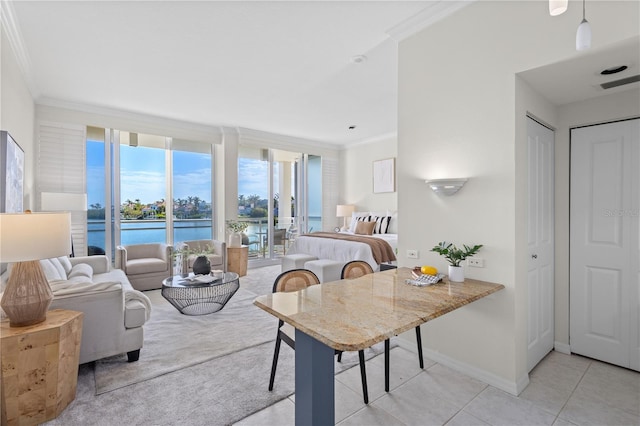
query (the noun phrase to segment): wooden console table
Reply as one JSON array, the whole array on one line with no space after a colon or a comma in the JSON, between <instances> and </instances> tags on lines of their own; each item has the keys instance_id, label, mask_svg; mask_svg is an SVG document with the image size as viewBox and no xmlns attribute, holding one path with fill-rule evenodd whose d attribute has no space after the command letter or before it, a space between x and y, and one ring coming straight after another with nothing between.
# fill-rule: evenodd
<instances>
[{"instance_id":1,"label":"wooden console table","mask_svg":"<svg viewBox=\"0 0 640 426\"><path fill-rule=\"evenodd\" d=\"M228 271L237 273L240 276L244 276L247 274L248 252L249 246L245 245L239 247L227 247L227 269Z\"/></svg>"},{"instance_id":2,"label":"wooden console table","mask_svg":"<svg viewBox=\"0 0 640 426\"><path fill-rule=\"evenodd\" d=\"M78 372L83 312L57 309L49 311L45 321L31 326L19 327L10 327L9 320L0 321L0 344L2 349L1 370L1 390L2 394L1 409L1 425L36 425L56 417L75 399Z\"/></svg>"}]
</instances>

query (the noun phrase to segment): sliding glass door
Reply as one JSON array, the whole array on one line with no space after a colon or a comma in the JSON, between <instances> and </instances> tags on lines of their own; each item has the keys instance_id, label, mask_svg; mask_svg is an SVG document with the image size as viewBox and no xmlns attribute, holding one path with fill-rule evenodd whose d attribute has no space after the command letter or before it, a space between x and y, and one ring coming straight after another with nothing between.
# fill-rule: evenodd
<instances>
[{"instance_id":1,"label":"sliding glass door","mask_svg":"<svg viewBox=\"0 0 640 426\"><path fill-rule=\"evenodd\" d=\"M187 240L211 239L213 234L213 163L212 146L208 144L173 139L155 135L139 134L109 129L87 128L87 189L89 208L87 213L89 254L109 253L113 259L115 247L121 245L161 242L172 244Z\"/></svg>"},{"instance_id":2,"label":"sliding glass door","mask_svg":"<svg viewBox=\"0 0 640 426\"><path fill-rule=\"evenodd\" d=\"M289 247L299 233L306 232L313 226L317 226L316 230L321 229L321 201L322 197L320 157L289 151L246 146L240 146L238 152L238 218L249 223L249 227L243 237L243 244L249 246L250 259L254 264L264 261L271 261L285 255ZM314 211L314 217L310 219L307 212L310 207Z\"/></svg>"}]
</instances>

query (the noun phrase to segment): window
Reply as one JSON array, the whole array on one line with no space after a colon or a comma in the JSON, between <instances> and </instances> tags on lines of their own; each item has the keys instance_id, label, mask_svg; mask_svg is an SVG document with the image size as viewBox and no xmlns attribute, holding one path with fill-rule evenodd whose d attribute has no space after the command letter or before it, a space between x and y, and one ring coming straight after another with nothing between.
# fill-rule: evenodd
<instances>
[{"instance_id":1,"label":"window","mask_svg":"<svg viewBox=\"0 0 640 426\"><path fill-rule=\"evenodd\" d=\"M132 133L108 129L88 128L86 146L87 153L88 235L90 254L103 252L113 253L115 246L159 242L176 243L181 241L197 239L211 239L213 234L212 148L210 144L173 139L160 136Z\"/></svg>"}]
</instances>

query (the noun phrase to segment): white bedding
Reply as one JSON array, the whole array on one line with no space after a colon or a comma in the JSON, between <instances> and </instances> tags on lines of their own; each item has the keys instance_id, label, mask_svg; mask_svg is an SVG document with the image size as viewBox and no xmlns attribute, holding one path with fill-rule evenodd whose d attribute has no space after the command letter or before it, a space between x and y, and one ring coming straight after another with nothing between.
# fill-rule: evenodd
<instances>
[{"instance_id":1,"label":"white bedding","mask_svg":"<svg viewBox=\"0 0 640 426\"><path fill-rule=\"evenodd\" d=\"M287 251L288 254L302 253L312 255L322 259L330 259L340 261L346 263L352 260L363 260L370 264L374 271L378 270L379 266L374 259L369 245L361 242L340 240L335 239L311 237L302 235L296 238L293 244ZM397 234L375 234L367 237L383 239L389 243L395 253L397 246Z\"/></svg>"}]
</instances>

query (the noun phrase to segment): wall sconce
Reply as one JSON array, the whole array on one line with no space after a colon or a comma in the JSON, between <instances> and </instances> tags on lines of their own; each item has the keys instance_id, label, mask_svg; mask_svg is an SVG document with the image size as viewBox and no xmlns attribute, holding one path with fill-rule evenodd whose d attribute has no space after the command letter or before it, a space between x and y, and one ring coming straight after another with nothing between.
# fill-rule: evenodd
<instances>
[{"instance_id":1,"label":"wall sconce","mask_svg":"<svg viewBox=\"0 0 640 426\"><path fill-rule=\"evenodd\" d=\"M449 196L454 194L460 190L469 179L463 178L458 179L439 179L427 180L425 181L436 194L440 194Z\"/></svg>"}]
</instances>

